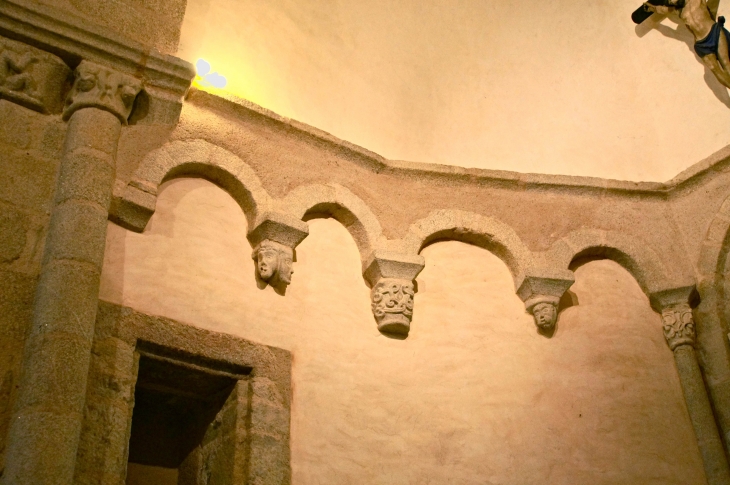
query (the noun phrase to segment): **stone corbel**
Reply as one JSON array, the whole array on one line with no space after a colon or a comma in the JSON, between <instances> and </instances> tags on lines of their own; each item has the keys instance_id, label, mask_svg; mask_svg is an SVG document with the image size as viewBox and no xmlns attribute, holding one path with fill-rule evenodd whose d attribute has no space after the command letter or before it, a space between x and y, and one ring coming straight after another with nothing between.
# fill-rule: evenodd
<instances>
[{"instance_id":1,"label":"stone corbel","mask_svg":"<svg viewBox=\"0 0 730 485\"><path fill-rule=\"evenodd\" d=\"M293 264L296 260L296 253L295 249L309 233L307 224L293 216L287 214L272 212L267 212L258 217L256 226L248 233L247 237L253 248L252 258L255 264L255 275L258 287L263 290L266 286L271 286L277 294L284 295L287 287L291 282L291 276L293 272Z\"/></svg>"},{"instance_id":2,"label":"stone corbel","mask_svg":"<svg viewBox=\"0 0 730 485\"><path fill-rule=\"evenodd\" d=\"M67 65L59 58L51 54L25 44L0 37L0 99L6 99L30 109L46 114L53 113L61 113L63 106L63 94L67 87L67 82L71 72Z\"/></svg>"},{"instance_id":3,"label":"stone corbel","mask_svg":"<svg viewBox=\"0 0 730 485\"><path fill-rule=\"evenodd\" d=\"M81 61L75 72L75 80L72 89L67 98L63 118L67 121L75 111L85 108L95 108L107 111L117 116L122 124L127 124L136 98L142 88L141 81L131 76L120 73L106 67L87 61Z\"/></svg>"},{"instance_id":4,"label":"stone corbel","mask_svg":"<svg viewBox=\"0 0 730 485\"><path fill-rule=\"evenodd\" d=\"M542 334L551 336L554 331L558 316L558 306L561 298L574 282L574 274L568 270L556 270L542 269L535 271L530 271L523 279L518 288L517 293L524 303L528 312L533 315L537 328Z\"/></svg>"},{"instance_id":5,"label":"stone corbel","mask_svg":"<svg viewBox=\"0 0 730 485\"><path fill-rule=\"evenodd\" d=\"M372 310L380 332L385 335L404 338L408 335L413 314L414 296L417 291L415 279L425 265L425 259L419 255L408 255L376 250L367 263L363 275L371 288L371 302Z\"/></svg>"}]
</instances>

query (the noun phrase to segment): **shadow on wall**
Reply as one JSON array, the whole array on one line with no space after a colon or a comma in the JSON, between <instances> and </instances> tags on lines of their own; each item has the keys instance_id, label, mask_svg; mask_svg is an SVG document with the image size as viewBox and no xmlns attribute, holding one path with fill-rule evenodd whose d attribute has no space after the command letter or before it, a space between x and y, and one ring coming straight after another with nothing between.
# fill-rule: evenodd
<instances>
[{"instance_id":1,"label":"shadow on wall","mask_svg":"<svg viewBox=\"0 0 730 485\"><path fill-rule=\"evenodd\" d=\"M725 87L719 82L710 69L706 67L694 50L694 45L695 41L693 36L680 19L675 15L671 15L667 17L655 14L644 22L635 27L635 31L638 37L643 37L651 31L656 30L666 37L685 43L691 54L699 64L703 65L704 71L704 80L706 84L718 100L730 109L730 95ZM661 23L666 18L667 18L675 24L676 28L672 28Z\"/></svg>"}]
</instances>

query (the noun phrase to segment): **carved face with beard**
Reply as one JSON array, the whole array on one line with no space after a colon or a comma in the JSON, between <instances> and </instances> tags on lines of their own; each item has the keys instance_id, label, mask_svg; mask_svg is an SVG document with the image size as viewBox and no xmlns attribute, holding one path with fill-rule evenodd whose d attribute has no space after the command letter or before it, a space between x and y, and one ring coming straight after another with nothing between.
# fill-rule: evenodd
<instances>
[{"instance_id":1,"label":"carved face with beard","mask_svg":"<svg viewBox=\"0 0 730 485\"><path fill-rule=\"evenodd\" d=\"M286 287L291 281L291 276L293 272L292 264L294 259L293 249L279 243L269 240L264 240L257 246L252 255L256 266L256 277L258 286L263 289L268 285L272 286L276 292L283 295L285 293Z\"/></svg>"}]
</instances>

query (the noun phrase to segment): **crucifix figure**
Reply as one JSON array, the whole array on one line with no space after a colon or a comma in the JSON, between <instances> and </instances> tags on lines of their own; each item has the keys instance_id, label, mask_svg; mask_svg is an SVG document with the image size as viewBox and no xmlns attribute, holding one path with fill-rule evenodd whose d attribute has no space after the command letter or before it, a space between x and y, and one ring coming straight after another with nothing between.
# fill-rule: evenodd
<instances>
[{"instance_id":1,"label":"crucifix figure","mask_svg":"<svg viewBox=\"0 0 730 485\"><path fill-rule=\"evenodd\" d=\"M717 10L719 1L708 0L649 0L632 14L632 18L636 24L643 22L654 12L665 15L676 12L695 38L694 50L704 63L724 86L730 88L730 59L728 43L730 32L724 28L725 17L717 17Z\"/></svg>"}]
</instances>

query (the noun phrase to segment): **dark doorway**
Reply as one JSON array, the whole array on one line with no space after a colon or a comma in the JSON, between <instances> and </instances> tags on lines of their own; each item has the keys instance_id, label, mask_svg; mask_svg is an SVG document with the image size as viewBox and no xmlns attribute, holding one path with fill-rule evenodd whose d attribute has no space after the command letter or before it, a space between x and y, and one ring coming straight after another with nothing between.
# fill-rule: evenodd
<instances>
[{"instance_id":1,"label":"dark doorway","mask_svg":"<svg viewBox=\"0 0 730 485\"><path fill-rule=\"evenodd\" d=\"M249 368L243 368L226 363L211 361L148 345L137 349L140 355L129 446L127 485L233 485L238 451L236 444L245 425L239 422L241 400L246 408Z\"/></svg>"}]
</instances>

